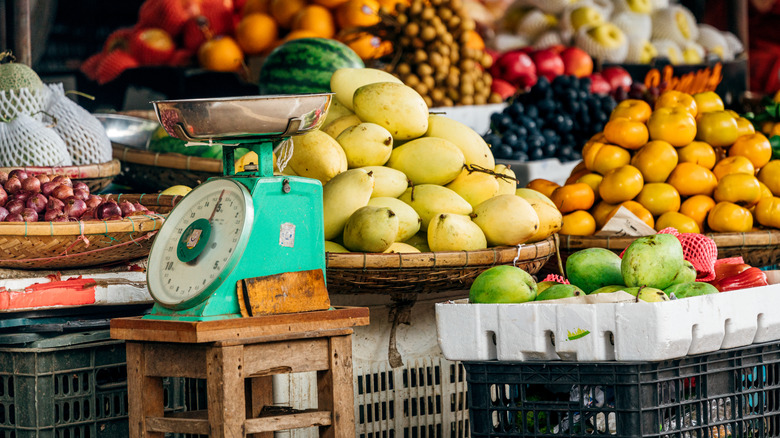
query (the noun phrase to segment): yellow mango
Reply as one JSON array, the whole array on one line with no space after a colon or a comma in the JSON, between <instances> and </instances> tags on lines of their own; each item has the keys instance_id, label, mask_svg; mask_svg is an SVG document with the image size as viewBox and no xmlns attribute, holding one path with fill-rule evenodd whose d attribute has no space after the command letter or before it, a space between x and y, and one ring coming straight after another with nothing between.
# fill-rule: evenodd
<instances>
[{"instance_id":1,"label":"yellow mango","mask_svg":"<svg viewBox=\"0 0 780 438\"><path fill-rule=\"evenodd\" d=\"M318 179L323 185L336 175L347 170L347 160L344 151L337 141L323 132L315 130L300 136L293 137L293 155L288 164L296 174L303 177Z\"/></svg>"},{"instance_id":2,"label":"yellow mango","mask_svg":"<svg viewBox=\"0 0 780 438\"><path fill-rule=\"evenodd\" d=\"M399 223L397 215L390 209L383 207L366 206L359 209L352 214L345 225L343 237L345 247L351 251L364 252L375 252L380 253L388 249L396 239Z\"/></svg>"},{"instance_id":3,"label":"yellow mango","mask_svg":"<svg viewBox=\"0 0 780 438\"><path fill-rule=\"evenodd\" d=\"M352 169L339 174L323 186L324 235L326 240L331 240L340 236L348 219L356 210L367 205L373 190L374 182L373 175L362 169Z\"/></svg>"},{"instance_id":4,"label":"yellow mango","mask_svg":"<svg viewBox=\"0 0 780 438\"><path fill-rule=\"evenodd\" d=\"M343 149L346 155L349 168L357 168L367 166L380 166L385 164L390 157L393 150L393 139L389 132L384 128L378 125L371 123L363 123L345 129L336 139Z\"/></svg>"},{"instance_id":5,"label":"yellow mango","mask_svg":"<svg viewBox=\"0 0 780 438\"><path fill-rule=\"evenodd\" d=\"M394 149L387 164L387 166L403 172L413 184L432 184L445 185L453 180L461 173L464 163L464 157L460 149L448 140L431 137L424 137L407 142L402 146Z\"/></svg>"},{"instance_id":6,"label":"yellow mango","mask_svg":"<svg viewBox=\"0 0 780 438\"><path fill-rule=\"evenodd\" d=\"M375 182L372 197L391 197L396 198L402 194L408 187L408 180L405 174L401 171L384 166L367 166L361 168L369 172L373 172Z\"/></svg>"},{"instance_id":7,"label":"yellow mango","mask_svg":"<svg viewBox=\"0 0 780 438\"><path fill-rule=\"evenodd\" d=\"M413 89L407 85L391 82L380 82L361 86L355 92L353 98L353 105L355 113L362 121L378 124L388 129L395 140L408 140L422 136L428 130L428 108L422 97Z\"/></svg>"},{"instance_id":8,"label":"yellow mango","mask_svg":"<svg viewBox=\"0 0 780 438\"><path fill-rule=\"evenodd\" d=\"M428 239L428 245L432 251L471 251L487 248L486 237L480 228L471 220L469 216L456 214L444 213L439 213L433 217L427 231Z\"/></svg>"},{"instance_id":9,"label":"yellow mango","mask_svg":"<svg viewBox=\"0 0 780 438\"><path fill-rule=\"evenodd\" d=\"M516 245L524 243L539 230L539 219L533 207L524 199L515 195L499 195L488 200L474 208L473 221L482 229L490 246Z\"/></svg>"},{"instance_id":10,"label":"yellow mango","mask_svg":"<svg viewBox=\"0 0 780 438\"><path fill-rule=\"evenodd\" d=\"M434 216L439 213L450 213L464 215L470 214L473 210L471 205L459 195L455 192L445 187L432 184L423 184L409 188L398 198L412 207L418 214L422 221L421 226L421 230L427 230L429 223Z\"/></svg>"},{"instance_id":11,"label":"yellow mango","mask_svg":"<svg viewBox=\"0 0 780 438\"><path fill-rule=\"evenodd\" d=\"M373 197L368 202L369 206L389 208L395 212L399 220L399 230L395 241L403 242L415 235L420 229L422 220L415 210L411 206L396 198L386 197Z\"/></svg>"},{"instance_id":12,"label":"yellow mango","mask_svg":"<svg viewBox=\"0 0 780 438\"><path fill-rule=\"evenodd\" d=\"M355 92L359 87L370 84L380 82L394 82L400 84L404 83L399 78L385 71L371 68L340 68L333 73L330 80L330 85L331 91L335 93L335 97L334 102L337 102L350 111L353 109L353 97Z\"/></svg>"},{"instance_id":13,"label":"yellow mango","mask_svg":"<svg viewBox=\"0 0 780 438\"><path fill-rule=\"evenodd\" d=\"M474 207L475 206L498 194L500 189L498 180L492 175L482 172L463 169L460 174L451 182L444 186L456 192Z\"/></svg>"},{"instance_id":14,"label":"yellow mango","mask_svg":"<svg viewBox=\"0 0 780 438\"><path fill-rule=\"evenodd\" d=\"M486 169L493 169L495 165L494 157L490 148L480 135L470 127L462 123L442 115L432 114L428 116L428 129L424 135L430 137L443 138L455 144L464 153L465 164L469 165L474 164L482 167Z\"/></svg>"}]
</instances>

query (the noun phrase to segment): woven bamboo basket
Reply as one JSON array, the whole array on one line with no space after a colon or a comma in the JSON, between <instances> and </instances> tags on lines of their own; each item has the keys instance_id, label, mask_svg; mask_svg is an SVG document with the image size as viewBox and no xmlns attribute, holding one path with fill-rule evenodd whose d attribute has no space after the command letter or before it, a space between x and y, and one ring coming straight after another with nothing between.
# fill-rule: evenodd
<instances>
[{"instance_id":1,"label":"woven bamboo basket","mask_svg":"<svg viewBox=\"0 0 780 438\"><path fill-rule=\"evenodd\" d=\"M121 170L116 180L120 184L124 184L142 192L158 192L174 185L183 185L194 187L210 178L222 175L222 161L217 159L196 157L173 153L160 153L130 148L114 143L113 148L113 157L121 162Z\"/></svg>"},{"instance_id":2,"label":"woven bamboo basket","mask_svg":"<svg viewBox=\"0 0 780 438\"><path fill-rule=\"evenodd\" d=\"M47 174L48 175L62 175L70 177L74 181L80 181L85 183L89 188L91 193L98 193L110 185L120 172L120 162L116 158L106 163L94 164L79 166L60 166L50 167L38 166L16 167L0 167L0 171L9 172L14 169L22 169L33 175Z\"/></svg>"},{"instance_id":3,"label":"woven bamboo basket","mask_svg":"<svg viewBox=\"0 0 780 438\"><path fill-rule=\"evenodd\" d=\"M0 268L19 269L55 269L78 268L103 265L145 257L149 252L154 237L164 221L164 217L157 214L133 216L115 221L64 222L0 223Z\"/></svg>"},{"instance_id":4,"label":"woven bamboo basket","mask_svg":"<svg viewBox=\"0 0 780 438\"><path fill-rule=\"evenodd\" d=\"M429 293L468 289L478 275L492 266L514 264L532 274L536 274L555 253L555 245L552 237L543 241L518 247L500 247L474 251L390 254L376 253L326 253L326 271L328 290L330 294L390 293Z\"/></svg>"},{"instance_id":5,"label":"woven bamboo basket","mask_svg":"<svg viewBox=\"0 0 780 438\"><path fill-rule=\"evenodd\" d=\"M157 193L153 194L114 194L104 195L104 197L114 199L118 202L125 200L131 202L131 203L138 202L154 213L163 215L167 215L173 208L183 197L178 195L164 195Z\"/></svg>"},{"instance_id":6,"label":"woven bamboo basket","mask_svg":"<svg viewBox=\"0 0 780 438\"><path fill-rule=\"evenodd\" d=\"M758 267L762 267L776 264L780 258L780 230L764 230L744 233L704 233L708 237L714 240L718 248L718 258L724 258L741 256L746 263ZM619 254L638 237L580 236L560 235L559 252L563 267L568 256L579 250L595 247L609 249ZM550 260L541 271L545 273L561 273L556 260Z\"/></svg>"}]
</instances>

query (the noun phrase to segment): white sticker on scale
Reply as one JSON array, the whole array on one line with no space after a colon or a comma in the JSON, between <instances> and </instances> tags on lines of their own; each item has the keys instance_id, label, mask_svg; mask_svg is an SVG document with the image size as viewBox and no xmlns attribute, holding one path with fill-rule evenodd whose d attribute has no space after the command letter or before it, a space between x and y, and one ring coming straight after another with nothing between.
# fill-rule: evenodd
<instances>
[{"instance_id":1,"label":"white sticker on scale","mask_svg":"<svg viewBox=\"0 0 780 438\"><path fill-rule=\"evenodd\" d=\"M293 248L295 241L295 225L291 223L282 223L280 229L279 245L281 246Z\"/></svg>"}]
</instances>

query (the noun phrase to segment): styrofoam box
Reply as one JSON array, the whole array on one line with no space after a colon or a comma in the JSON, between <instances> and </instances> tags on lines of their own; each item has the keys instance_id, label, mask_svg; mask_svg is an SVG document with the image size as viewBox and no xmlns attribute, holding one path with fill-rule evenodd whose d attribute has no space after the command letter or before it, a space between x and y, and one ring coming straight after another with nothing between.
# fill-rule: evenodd
<instances>
[{"instance_id":1,"label":"styrofoam box","mask_svg":"<svg viewBox=\"0 0 780 438\"><path fill-rule=\"evenodd\" d=\"M510 166L512 170L515 174L520 187L524 187L531 181L538 178L542 178L563 185L573 169L581 161L562 162L556 158L550 158L541 160L525 162L510 160L497 159L496 162Z\"/></svg>"},{"instance_id":2,"label":"styrofoam box","mask_svg":"<svg viewBox=\"0 0 780 438\"><path fill-rule=\"evenodd\" d=\"M557 304L553 303L499 304L470 304L465 300L436 304L436 318L438 339L443 355L450 360L470 361L481 360L517 361L536 360L607 361L658 361L780 339L780 285L773 285L657 303Z\"/></svg>"},{"instance_id":3,"label":"styrofoam box","mask_svg":"<svg viewBox=\"0 0 780 438\"><path fill-rule=\"evenodd\" d=\"M490 118L493 113L500 112L506 107L506 103L500 103L496 104L476 105L468 105L448 107L438 107L430 108L428 112L432 113L443 114L449 118L460 122L468 126L481 135L486 134L490 128Z\"/></svg>"}]
</instances>

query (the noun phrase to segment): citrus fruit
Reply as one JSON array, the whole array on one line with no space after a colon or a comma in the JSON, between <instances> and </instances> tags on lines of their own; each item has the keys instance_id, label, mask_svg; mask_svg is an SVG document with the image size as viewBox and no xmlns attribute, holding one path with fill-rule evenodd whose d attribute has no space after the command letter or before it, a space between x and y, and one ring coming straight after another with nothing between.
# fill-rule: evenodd
<instances>
[{"instance_id":1,"label":"citrus fruit","mask_svg":"<svg viewBox=\"0 0 780 438\"><path fill-rule=\"evenodd\" d=\"M278 39L278 30L276 22L271 16L259 13L253 13L242 18L236 28L236 39L243 52L250 55L258 54L272 47L273 43Z\"/></svg>"},{"instance_id":2,"label":"citrus fruit","mask_svg":"<svg viewBox=\"0 0 780 438\"><path fill-rule=\"evenodd\" d=\"M202 67L208 70L219 71L235 71L239 69L243 62L243 53L237 42L232 37L220 35L205 42L198 50L198 59Z\"/></svg>"}]
</instances>

